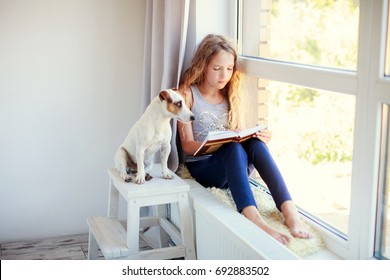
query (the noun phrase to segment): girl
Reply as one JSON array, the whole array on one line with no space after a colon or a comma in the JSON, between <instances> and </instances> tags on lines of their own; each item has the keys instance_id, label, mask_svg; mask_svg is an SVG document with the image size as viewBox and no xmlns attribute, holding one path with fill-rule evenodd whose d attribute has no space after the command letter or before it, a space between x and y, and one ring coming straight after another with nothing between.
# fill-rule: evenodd
<instances>
[{"instance_id":1,"label":"girl","mask_svg":"<svg viewBox=\"0 0 390 280\"><path fill-rule=\"evenodd\" d=\"M239 116L238 112L239 96L239 74L236 68L237 54L233 46L224 37L212 34L205 37L199 45L196 51L190 66L183 75L180 85L179 90L185 97L186 104L195 115L195 122L184 124L178 121L178 128L182 148L186 155L186 165L192 176L201 184L206 187L229 188L237 207L238 211L282 244L288 244L290 237L270 227L261 216L258 210L250 187L249 178L251 171L255 168L266 183L279 210L284 214L285 224L289 229L292 236L299 238L311 238L309 234L302 229L297 211L278 168L273 159L266 145L272 136L268 130L260 131L251 139L242 143L233 142L224 145L212 155L197 157L191 156L199 147L209 131L216 130L239 129Z\"/></svg>"}]
</instances>

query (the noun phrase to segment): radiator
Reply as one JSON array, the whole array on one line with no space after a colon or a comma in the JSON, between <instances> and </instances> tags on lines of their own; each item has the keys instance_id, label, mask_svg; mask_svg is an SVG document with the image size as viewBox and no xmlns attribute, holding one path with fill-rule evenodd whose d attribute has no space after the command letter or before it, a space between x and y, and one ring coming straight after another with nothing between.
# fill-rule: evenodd
<instances>
[{"instance_id":1,"label":"radiator","mask_svg":"<svg viewBox=\"0 0 390 280\"><path fill-rule=\"evenodd\" d=\"M193 215L193 221L196 241L197 259L202 260L222 260L229 259L233 260L262 259L299 259L296 255L292 253L263 231L236 211L219 201L209 192L193 180L185 180L191 187L189 197ZM177 224L179 220L177 214L176 208L172 206L171 213L171 218L173 222Z\"/></svg>"}]
</instances>

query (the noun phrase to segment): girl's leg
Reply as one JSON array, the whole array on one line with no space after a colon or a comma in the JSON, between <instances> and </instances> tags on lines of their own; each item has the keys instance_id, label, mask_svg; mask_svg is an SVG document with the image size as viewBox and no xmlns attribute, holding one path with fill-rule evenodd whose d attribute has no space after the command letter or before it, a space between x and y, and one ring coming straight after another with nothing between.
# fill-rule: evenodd
<instances>
[{"instance_id":1,"label":"girl's leg","mask_svg":"<svg viewBox=\"0 0 390 280\"><path fill-rule=\"evenodd\" d=\"M241 212L244 207L251 205L256 206L256 204L250 186L247 171L247 163L248 161L246 152L239 143L229 143L224 145L210 157L204 160L193 162L188 162L187 166L192 176L201 184L206 187L211 187L224 188L229 187L239 212Z\"/></svg>"},{"instance_id":2,"label":"girl's leg","mask_svg":"<svg viewBox=\"0 0 390 280\"><path fill-rule=\"evenodd\" d=\"M299 214L297 210L293 201L289 200L284 202L281 206L282 212L285 218L285 224L289 229L291 235L298 238L302 238L307 239L311 238L311 235L307 232L302 229L302 226L299 218Z\"/></svg>"},{"instance_id":3,"label":"girl's leg","mask_svg":"<svg viewBox=\"0 0 390 280\"><path fill-rule=\"evenodd\" d=\"M278 209L281 210L281 206L284 201L291 200L291 197L281 173L278 168L266 144L261 141L257 139L251 139L243 143L243 147L244 147L248 155L249 162L252 163L266 184L273 198Z\"/></svg>"},{"instance_id":4,"label":"girl's leg","mask_svg":"<svg viewBox=\"0 0 390 280\"><path fill-rule=\"evenodd\" d=\"M258 210L255 206L248 206L243 209L242 213L245 217L251 221L270 235L275 239L286 246L289 243L290 239L288 236L275 230L268 224L267 223L260 214Z\"/></svg>"},{"instance_id":5,"label":"girl's leg","mask_svg":"<svg viewBox=\"0 0 390 280\"><path fill-rule=\"evenodd\" d=\"M228 185L239 212L284 245L289 242L289 237L276 231L267 224L258 211L250 186L248 178L248 162L247 155L240 143L229 143L220 148L218 151L209 158L198 162L188 162L187 166L192 176L201 184L206 187L213 187L211 186L222 188Z\"/></svg>"},{"instance_id":6,"label":"girl's leg","mask_svg":"<svg viewBox=\"0 0 390 280\"><path fill-rule=\"evenodd\" d=\"M290 229L290 233L295 237L304 238L310 238L309 234L301 230L302 227L299 219L299 215L294 203L288 190L285 182L280 171L272 157L271 153L265 143L257 139L250 139L244 143L244 147L248 154L249 162L252 163L266 184L274 200L277 207L283 214L285 218L285 224Z\"/></svg>"}]
</instances>

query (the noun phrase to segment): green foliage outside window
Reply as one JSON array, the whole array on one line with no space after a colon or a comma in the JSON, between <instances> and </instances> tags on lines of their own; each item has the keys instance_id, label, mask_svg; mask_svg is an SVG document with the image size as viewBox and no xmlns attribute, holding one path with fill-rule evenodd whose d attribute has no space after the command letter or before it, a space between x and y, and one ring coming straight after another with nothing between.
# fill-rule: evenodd
<instances>
[{"instance_id":1,"label":"green foliage outside window","mask_svg":"<svg viewBox=\"0 0 390 280\"><path fill-rule=\"evenodd\" d=\"M271 12L271 40L270 57L295 62L335 68L356 70L357 60L357 38L349 27L358 25L348 22L352 18L358 21L359 8L353 0L340 1L332 0L296 0L292 1L280 0L273 0ZM336 124L339 129L333 130L324 129L320 123L317 128L310 127L302 134L298 149L298 157L306 160L315 165L320 163L347 162L352 160L353 122L347 118L343 119L344 106L330 95L320 93L314 89L292 86L284 86L280 88L271 90L273 103L278 106L284 104L280 110L281 115L287 110L294 115L302 114L302 112L310 110L318 110L332 118L336 115L341 115ZM284 27L286 32L279 33ZM332 120L324 121L330 124ZM349 1L349 5L344 4ZM329 101L324 101L327 97Z\"/></svg>"}]
</instances>

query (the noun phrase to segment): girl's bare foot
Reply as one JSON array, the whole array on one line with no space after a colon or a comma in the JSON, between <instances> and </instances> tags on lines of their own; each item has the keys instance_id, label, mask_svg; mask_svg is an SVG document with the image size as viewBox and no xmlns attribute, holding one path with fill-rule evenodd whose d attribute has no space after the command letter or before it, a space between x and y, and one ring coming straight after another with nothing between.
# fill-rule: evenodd
<instances>
[{"instance_id":1,"label":"girl's bare foot","mask_svg":"<svg viewBox=\"0 0 390 280\"><path fill-rule=\"evenodd\" d=\"M275 230L267 224L265 220L263 219L258 210L255 206L249 206L247 207L246 207L242 210L242 214L248 219L258 226L270 235L279 242L284 245L288 244L290 240L290 237L286 235Z\"/></svg>"},{"instance_id":2,"label":"girl's bare foot","mask_svg":"<svg viewBox=\"0 0 390 280\"><path fill-rule=\"evenodd\" d=\"M293 201L289 200L290 201L286 201L281 205L281 209L285 219L285 224L289 229L290 232L292 236L296 238L309 239L312 237L309 233L303 230L301 223L299 219L299 215L297 210Z\"/></svg>"}]
</instances>

